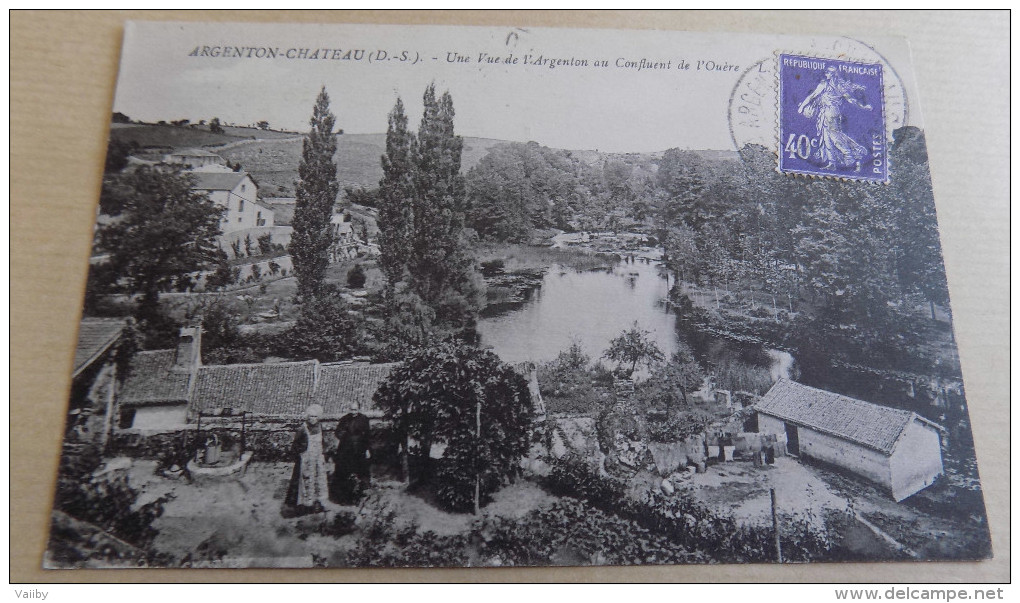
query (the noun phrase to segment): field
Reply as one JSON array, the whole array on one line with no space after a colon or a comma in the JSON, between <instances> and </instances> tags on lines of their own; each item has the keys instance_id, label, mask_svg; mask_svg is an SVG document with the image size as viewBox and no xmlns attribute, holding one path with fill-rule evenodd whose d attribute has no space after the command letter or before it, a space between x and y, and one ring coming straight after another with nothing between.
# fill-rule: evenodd
<instances>
[{"instance_id":1,"label":"field","mask_svg":"<svg viewBox=\"0 0 1020 603\"><path fill-rule=\"evenodd\" d=\"M258 181L262 191L267 196L293 196L295 180L302 147L300 137L274 140L255 140L248 143L233 145L221 152L222 156L230 162L238 162ZM385 134L343 134L338 137L337 162L340 187L375 188L383 176L380 158L385 152ZM468 137L464 141L462 167L465 172L479 162L488 149L503 141Z\"/></svg>"},{"instance_id":2,"label":"field","mask_svg":"<svg viewBox=\"0 0 1020 603\"><path fill-rule=\"evenodd\" d=\"M130 143L134 143L143 148L180 149L192 147L217 146L244 140L286 138L295 137L294 133L225 126L222 133L212 133L207 126L179 126L152 124L131 124L111 123L110 140Z\"/></svg>"}]
</instances>

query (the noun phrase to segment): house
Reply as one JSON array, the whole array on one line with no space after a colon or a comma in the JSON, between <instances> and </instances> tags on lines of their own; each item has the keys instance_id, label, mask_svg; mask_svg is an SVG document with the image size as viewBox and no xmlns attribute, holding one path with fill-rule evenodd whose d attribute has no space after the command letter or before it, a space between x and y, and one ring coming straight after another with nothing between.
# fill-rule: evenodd
<instances>
[{"instance_id":1,"label":"house","mask_svg":"<svg viewBox=\"0 0 1020 603\"><path fill-rule=\"evenodd\" d=\"M882 486L899 502L932 484L943 471L941 452L941 435L943 428L913 412L878 405L782 379L768 391L754 407L757 412L759 432L776 435L780 441L786 441L789 454L820 460L853 472Z\"/></svg>"},{"instance_id":2,"label":"house","mask_svg":"<svg viewBox=\"0 0 1020 603\"><path fill-rule=\"evenodd\" d=\"M75 349L67 428L68 435L77 441L86 440L103 444L108 437L112 427L111 423L115 408L116 365L114 359L115 352L125 327L125 321L121 319L85 318L80 321L77 344Z\"/></svg>"},{"instance_id":3,"label":"house","mask_svg":"<svg viewBox=\"0 0 1020 603\"><path fill-rule=\"evenodd\" d=\"M323 420L335 420L350 412L361 412L373 418L381 417L381 413L372 406L372 398L377 388L396 364L338 363L321 363L316 360L257 364L201 365L201 328L183 328L177 349L138 352L132 362L130 371L118 397L120 408L120 427L153 431L174 430L197 421L200 414L215 414L229 408L232 416L244 411L255 420L283 421L301 418L309 405L319 402L324 408Z\"/></svg>"},{"instance_id":4,"label":"house","mask_svg":"<svg viewBox=\"0 0 1020 603\"><path fill-rule=\"evenodd\" d=\"M201 327L181 328L181 335L176 349L137 352L131 364L129 372L118 396L120 415L119 428L149 431L173 431L196 423L201 415L237 415L244 411L251 420L263 422L284 422L302 419L306 409L315 402L323 407L323 420L337 420L349 413L361 413L372 419L381 419L384 413L373 405L373 397L379 386L400 363L381 363L349 362L321 363L316 360L255 364L201 365ZM521 365L516 369L528 379L537 414L546 415L538 389L537 375L533 365Z\"/></svg>"},{"instance_id":5,"label":"house","mask_svg":"<svg viewBox=\"0 0 1020 603\"><path fill-rule=\"evenodd\" d=\"M227 209L222 220L221 227L224 235L238 231L274 226L273 210L257 199L258 187L247 172L219 171L192 171L187 174L192 177L195 183L193 189L207 194L209 198L218 205Z\"/></svg>"},{"instance_id":6,"label":"house","mask_svg":"<svg viewBox=\"0 0 1020 603\"><path fill-rule=\"evenodd\" d=\"M173 152L164 156L164 162L177 165L180 165L189 170L199 170L209 168L215 166L225 166L225 162L222 157L214 153L201 149L190 148Z\"/></svg>"}]
</instances>

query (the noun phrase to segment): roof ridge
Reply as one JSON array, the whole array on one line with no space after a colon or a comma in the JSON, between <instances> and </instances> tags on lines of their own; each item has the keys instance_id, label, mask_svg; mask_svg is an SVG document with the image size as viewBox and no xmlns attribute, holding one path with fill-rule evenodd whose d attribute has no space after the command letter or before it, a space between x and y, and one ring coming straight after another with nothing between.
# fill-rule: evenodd
<instances>
[{"instance_id":1,"label":"roof ridge","mask_svg":"<svg viewBox=\"0 0 1020 603\"><path fill-rule=\"evenodd\" d=\"M274 363L268 363L264 362L258 363L234 363L228 364L206 365L204 364L198 367L199 370L204 369L221 369L251 367L283 367L300 366L319 363L316 359L311 359L302 361L290 361Z\"/></svg>"}]
</instances>

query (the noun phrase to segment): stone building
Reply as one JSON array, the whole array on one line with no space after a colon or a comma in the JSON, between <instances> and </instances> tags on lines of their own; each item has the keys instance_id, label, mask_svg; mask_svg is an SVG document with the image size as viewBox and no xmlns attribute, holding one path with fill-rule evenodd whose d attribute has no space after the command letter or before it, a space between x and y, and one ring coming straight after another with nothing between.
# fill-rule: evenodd
<instances>
[{"instance_id":1,"label":"stone building","mask_svg":"<svg viewBox=\"0 0 1020 603\"><path fill-rule=\"evenodd\" d=\"M851 471L880 485L889 492L896 501L900 501L931 485L943 472L941 452L941 435L943 428L913 412L877 405L781 378L756 405L759 432L776 435L780 441L786 441L789 453L795 456L808 457Z\"/></svg>"}]
</instances>

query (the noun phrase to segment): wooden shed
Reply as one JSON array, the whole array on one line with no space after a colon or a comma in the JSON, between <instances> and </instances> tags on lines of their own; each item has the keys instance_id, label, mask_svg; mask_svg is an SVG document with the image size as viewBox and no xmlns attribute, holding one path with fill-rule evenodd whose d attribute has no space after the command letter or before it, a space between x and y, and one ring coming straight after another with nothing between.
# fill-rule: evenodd
<instances>
[{"instance_id":1,"label":"wooden shed","mask_svg":"<svg viewBox=\"0 0 1020 603\"><path fill-rule=\"evenodd\" d=\"M851 471L883 486L896 501L901 501L932 484L943 471L941 452L941 434L943 428L913 412L878 405L783 379L776 383L756 405L759 432L776 434L781 441L786 440L789 454L816 459Z\"/></svg>"}]
</instances>

